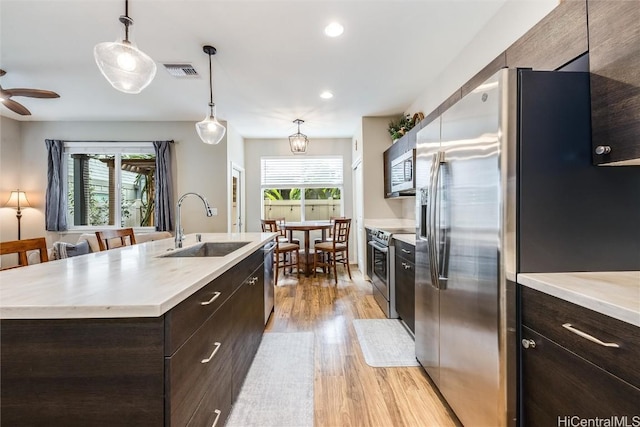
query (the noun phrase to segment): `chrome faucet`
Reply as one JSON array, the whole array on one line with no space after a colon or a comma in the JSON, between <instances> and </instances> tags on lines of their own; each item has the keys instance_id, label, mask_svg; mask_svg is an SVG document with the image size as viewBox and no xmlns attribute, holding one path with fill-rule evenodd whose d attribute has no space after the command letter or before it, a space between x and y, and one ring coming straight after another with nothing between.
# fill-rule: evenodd
<instances>
[{"instance_id":1,"label":"chrome faucet","mask_svg":"<svg viewBox=\"0 0 640 427\"><path fill-rule=\"evenodd\" d=\"M205 206L206 212L206 216L209 217L213 216L213 210L209 204L206 198L199 194L194 192L188 192L181 196L177 203L176 220L175 248L182 248L182 243L184 239L184 231L181 225L181 206L185 198L190 195L194 195L200 198Z\"/></svg>"}]
</instances>

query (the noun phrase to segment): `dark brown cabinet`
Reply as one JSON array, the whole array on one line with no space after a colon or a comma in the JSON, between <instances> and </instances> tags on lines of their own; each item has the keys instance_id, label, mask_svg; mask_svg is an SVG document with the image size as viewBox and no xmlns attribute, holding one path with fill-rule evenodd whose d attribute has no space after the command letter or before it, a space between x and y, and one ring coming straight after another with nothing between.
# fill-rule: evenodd
<instances>
[{"instance_id":1,"label":"dark brown cabinet","mask_svg":"<svg viewBox=\"0 0 640 427\"><path fill-rule=\"evenodd\" d=\"M395 250L395 281L396 303L396 311L401 318L413 333L415 333L415 246L398 240L394 240Z\"/></svg>"},{"instance_id":2,"label":"dark brown cabinet","mask_svg":"<svg viewBox=\"0 0 640 427\"><path fill-rule=\"evenodd\" d=\"M639 165L640 159L640 77L640 1L588 0L588 5L592 111L592 135L593 157L595 164L604 164L616 162L624 162Z\"/></svg>"},{"instance_id":3,"label":"dark brown cabinet","mask_svg":"<svg viewBox=\"0 0 640 427\"><path fill-rule=\"evenodd\" d=\"M264 328L264 270L262 266L249 276L235 294L233 299L234 325L235 329L233 347L232 399L235 401L261 341ZM260 312L263 316L254 316Z\"/></svg>"},{"instance_id":4,"label":"dark brown cabinet","mask_svg":"<svg viewBox=\"0 0 640 427\"><path fill-rule=\"evenodd\" d=\"M33 426L37 425L148 426L181 426L224 425L261 341L264 325L264 253L259 249L162 316L151 318L2 320L0 339L0 407L3 425Z\"/></svg>"},{"instance_id":5,"label":"dark brown cabinet","mask_svg":"<svg viewBox=\"0 0 640 427\"><path fill-rule=\"evenodd\" d=\"M640 369L637 362L640 357L640 346L637 327L523 286L521 290L522 323L521 338L521 425L528 426L560 425L558 421L575 417L584 419L620 417L627 416L630 424L640 405ZM602 342L596 342L574 332L579 331Z\"/></svg>"}]
</instances>

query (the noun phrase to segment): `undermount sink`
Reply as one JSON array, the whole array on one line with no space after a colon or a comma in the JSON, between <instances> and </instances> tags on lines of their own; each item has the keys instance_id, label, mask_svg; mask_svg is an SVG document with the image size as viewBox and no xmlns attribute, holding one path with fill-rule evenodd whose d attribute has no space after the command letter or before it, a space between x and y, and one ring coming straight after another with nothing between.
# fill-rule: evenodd
<instances>
[{"instance_id":1,"label":"undermount sink","mask_svg":"<svg viewBox=\"0 0 640 427\"><path fill-rule=\"evenodd\" d=\"M168 254L162 255L164 257L222 257L250 243L251 242L203 242L187 248L178 250Z\"/></svg>"}]
</instances>

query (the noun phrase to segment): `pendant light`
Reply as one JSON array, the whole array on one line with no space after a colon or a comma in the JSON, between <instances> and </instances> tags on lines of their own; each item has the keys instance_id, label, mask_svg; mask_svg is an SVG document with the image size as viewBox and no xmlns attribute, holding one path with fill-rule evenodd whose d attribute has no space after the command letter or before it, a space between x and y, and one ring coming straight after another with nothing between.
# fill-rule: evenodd
<instances>
[{"instance_id":1,"label":"pendant light","mask_svg":"<svg viewBox=\"0 0 640 427\"><path fill-rule=\"evenodd\" d=\"M124 93L137 94L150 84L156 73L156 63L147 55L138 49L130 39L130 28L133 24L133 20L128 15L128 0L125 0L125 15L120 16L119 20L125 27L124 40L120 41L99 43L94 48L94 57L98 67L104 76L114 88Z\"/></svg>"},{"instance_id":2,"label":"pendant light","mask_svg":"<svg viewBox=\"0 0 640 427\"><path fill-rule=\"evenodd\" d=\"M214 145L219 143L225 135L226 130L224 126L218 122L215 116L215 104L213 103L212 86L212 73L211 56L216 54L217 51L215 47L208 45L203 46L203 51L209 55L209 77L210 95L209 110L203 121L196 123L196 129L199 136L204 143Z\"/></svg>"},{"instance_id":3,"label":"pendant light","mask_svg":"<svg viewBox=\"0 0 640 427\"><path fill-rule=\"evenodd\" d=\"M298 127L298 131L294 134L289 136L290 147L292 154L305 154L309 142L307 136L301 133L300 132L300 124L305 122L303 121L305 120L297 119L292 122L296 123Z\"/></svg>"}]
</instances>

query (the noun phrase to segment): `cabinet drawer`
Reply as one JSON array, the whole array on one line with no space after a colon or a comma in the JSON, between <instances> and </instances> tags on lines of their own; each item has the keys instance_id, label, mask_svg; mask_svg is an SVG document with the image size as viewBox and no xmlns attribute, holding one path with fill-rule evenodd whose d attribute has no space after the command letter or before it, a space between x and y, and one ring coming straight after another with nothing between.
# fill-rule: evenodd
<instances>
[{"instance_id":1,"label":"cabinet drawer","mask_svg":"<svg viewBox=\"0 0 640 427\"><path fill-rule=\"evenodd\" d=\"M522 397L523 401L522 426L560 426L559 420L576 416L583 418L609 418L614 415L621 416L627 415L629 424L640 406L640 391L623 381L529 329L524 327L522 333L522 338L535 340L535 346L522 350ZM572 425L566 421L564 425Z\"/></svg>"},{"instance_id":2,"label":"cabinet drawer","mask_svg":"<svg viewBox=\"0 0 640 427\"><path fill-rule=\"evenodd\" d=\"M167 417L171 426L183 426L191 418L204 394L214 384L224 383L224 379L228 378L227 383L223 388L231 390L230 377L227 372L231 370L232 347L231 338L231 321L233 314L230 304L225 304L212 316L205 323L173 356L165 359L165 374L166 382L165 391L166 407L168 411Z\"/></svg>"},{"instance_id":3,"label":"cabinet drawer","mask_svg":"<svg viewBox=\"0 0 640 427\"><path fill-rule=\"evenodd\" d=\"M397 240L395 240L395 254L400 257L412 263L416 262L415 261L415 246L405 242Z\"/></svg>"},{"instance_id":4,"label":"cabinet drawer","mask_svg":"<svg viewBox=\"0 0 640 427\"><path fill-rule=\"evenodd\" d=\"M201 325L226 301L240 284L263 262L263 253L261 248L198 291L167 313L165 317L165 356L171 356L195 331Z\"/></svg>"},{"instance_id":5,"label":"cabinet drawer","mask_svg":"<svg viewBox=\"0 0 640 427\"><path fill-rule=\"evenodd\" d=\"M221 372L221 381L215 381L206 392L194 414L187 424L188 427L200 427L204 426L211 427L223 427L230 414L231 408L231 393L229 389L229 385L231 381L231 370L228 369Z\"/></svg>"},{"instance_id":6,"label":"cabinet drawer","mask_svg":"<svg viewBox=\"0 0 640 427\"><path fill-rule=\"evenodd\" d=\"M522 324L545 336L551 340L586 359L640 389L640 365L638 361L640 357L640 328L549 295L521 285L522 309ZM580 336L562 326L568 323L574 328L600 340L606 343L617 343L619 347L608 347L598 344Z\"/></svg>"}]
</instances>

